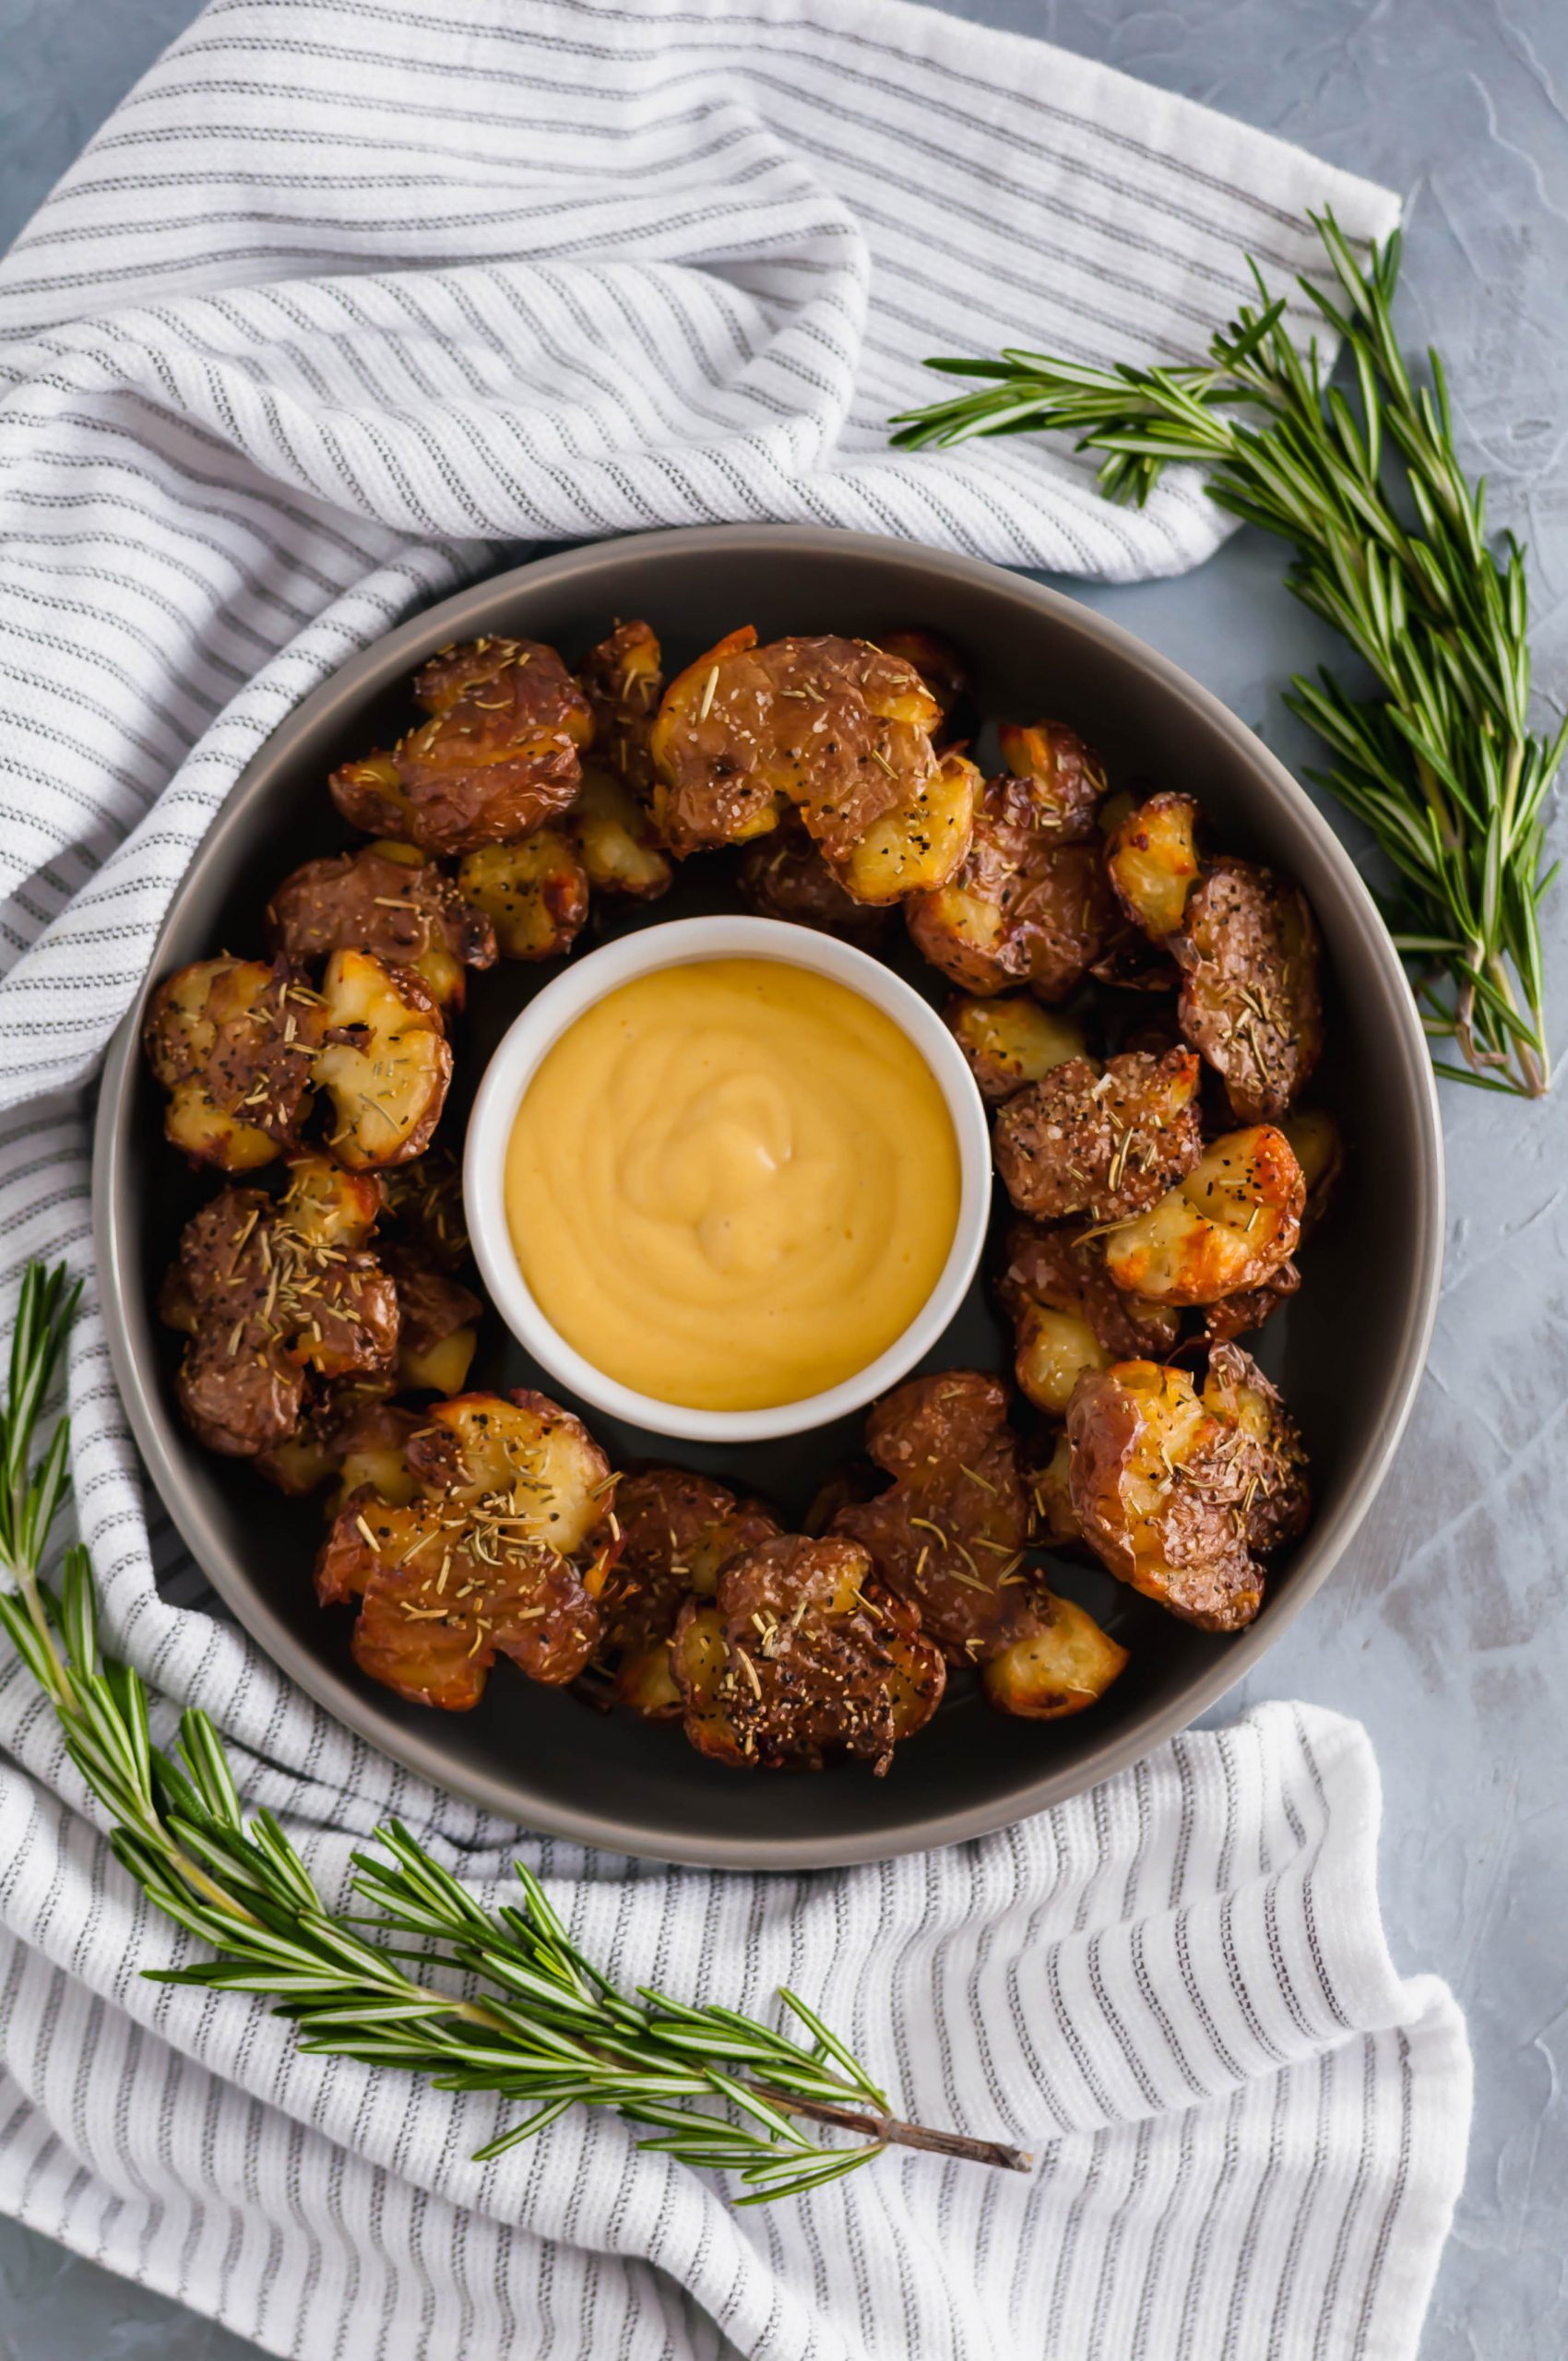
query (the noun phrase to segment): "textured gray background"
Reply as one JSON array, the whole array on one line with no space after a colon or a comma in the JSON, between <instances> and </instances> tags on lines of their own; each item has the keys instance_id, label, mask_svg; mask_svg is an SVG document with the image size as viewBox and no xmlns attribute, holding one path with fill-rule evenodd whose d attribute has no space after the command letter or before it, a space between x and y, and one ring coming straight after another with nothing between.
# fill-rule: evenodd
<instances>
[{"instance_id":1,"label":"textured gray background","mask_svg":"<svg viewBox=\"0 0 1568 2361\"><path fill-rule=\"evenodd\" d=\"M1447 1976L1469 2015L1479 2074L1470 2173L1422 2350L1424 2361L1516 2361L1568 2349L1568 2107L1559 2073L1568 2056L1568 1620L1561 1611L1559 1545L1568 1506L1563 1406L1568 1391L1568 1078L1558 1099L1529 1110L1444 1086L1451 1206L1446 1288L1427 1382L1391 1479L1348 1563L1260 1669L1249 1693L1309 1697L1360 1716L1375 1738L1387 1790L1382 1878L1396 1959ZM1568 8L1559 0L960 0L960 13L1039 35L1269 128L1400 190L1410 221L1401 321L1409 342L1438 341L1450 365L1468 458L1490 474L1494 514L1532 547L1538 685L1558 710L1568 696L1568 489L1560 396L1568 377ZM8 239L128 85L196 11L193 0L0 0L0 244ZM1322 635L1280 590L1278 552L1248 535L1185 581L1099 594L1094 600L1197 674L1292 761L1306 752L1275 695L1288 671L1317 660ZM238 2361L251 2347L0 2222L0 2353L30 2361L91 2355L106 2361ZM1560 1050L1568 1038L1568 892L1552 913Z\"/></svg>"}]
</instances>

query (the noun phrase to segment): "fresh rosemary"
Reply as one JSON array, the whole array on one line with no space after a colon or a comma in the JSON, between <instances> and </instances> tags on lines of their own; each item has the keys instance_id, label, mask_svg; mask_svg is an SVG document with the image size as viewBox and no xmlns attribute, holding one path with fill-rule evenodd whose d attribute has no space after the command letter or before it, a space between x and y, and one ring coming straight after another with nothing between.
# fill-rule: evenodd
<instances>
[{"instance_id":1,"label":"fresh rosemary","mask_svg":"<svg viewBox=\"0 0 1568 2361\"><path fill-rule=\"evenodd\" d=\"M1206 366L1095 368L1019 349L989 359L933 358L930 369L984 381L980 388L896 418L894 442L908 447L1052 428L1105 455L1098 477L1106 497L1142 504L1169 462L1197 463L1218 504L1294 545L1289 587L1348 641L1376 677L1382 695L1362 701L1327 671L1294 679L1285 701L1329 747L1332 767L1312 775L1365 823L1397 875L1384 912L1408 962L1429 1036L1456 1043L1464 1063L1433 1058L1441 1074L1530 1097L1550 1086L1538 911L1558 866L1543 871L1543 804L1568 742L1568 722L1549 741L1532 733L1525 554L1510 533L1496 556L1485 538L1484 480L1470 487L1455 449L1448 390L1439 355L1430 351L1431 386L1415 387L1398 346L1391 313L1401 250L1397 231L1361 268L1331 213L1311 216L1339 284L1337 302L1304 278L1297 283L1343 342L1356 397L1324 381L1315 342L1303 360L1283 327L1284 309L1249 257L1259 300L1211 341Z\"/></svg>"},{"instance_id":2,"label":"fresh rosemary","mask_svg":"<svg viewBox=\"0 0 1568 2361\"><path fill-rule=\"evenodd\" d=\"M849 2050L797 1995L780 1993L812 2046L722 2006L694 2007L646 1986L624 1996L574 1944L534 1876L517 1863L522 1902L486 1911L397 1821L376 1833L381 1856L356 1853L354 1888L368 1912L336 1913L322 1897L277 1819L264 1809L246 1826L217 1731L200 1710L182 1714L177 1761L152 1745L144 1691L135 1672L101 1655L90 1564L82 1546L66 1548L58 1598L39 1572L68 1482L68 1421L61 1418L41 1456L33 1442L78 1299L65 1269L31 1264L24 1276L0 1421L0 1563L15 1588L0 1591L0 1623L55 1712L71 1761L111 1815L114 1854L157 1907L220 1956L148 1974L154 1980L268 1997L300 2028L303 2048L423 2073L440 2089L492 2092L532 2111L476 2153L485 2161L535 2134L575 2105L609 2107L652 2132L637 2143L695 2166L733 2171L750 2188L741 2205L805 2193L854 2170L894 2144L1027 2172L1031 2161L1020 2149L902 2122ZM857 2145L825 2145L802 2128L808 2122L855 2134Z\"/></svg>"}]
</instances>

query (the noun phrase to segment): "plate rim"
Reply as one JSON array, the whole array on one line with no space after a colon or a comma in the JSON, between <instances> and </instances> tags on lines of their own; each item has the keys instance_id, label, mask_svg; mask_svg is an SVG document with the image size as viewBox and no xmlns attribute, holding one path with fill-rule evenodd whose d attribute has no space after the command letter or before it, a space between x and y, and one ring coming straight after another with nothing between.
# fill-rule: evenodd
<instances>
[{"instance_id":1,"label":"plate rim","mask_svg":"<svg viewBox=\"0 0 1568 2361\"><path fill-rule=\"evenodd\" d=\"M1170 658L1095 609L1012 569L916 541L821 526L729 524L615 536L502 568L420 610L360 649L290 709L249 759L214 814L172 893L137 991L104 1052L94 1121L91 1184L92 1240L112 1371L136 1444L157 1495L212 1588L279 1671L345 1727L445 1792L460 1796L513 1827L637 1858L726 1870L790 1874L890 1859L989 1834L1077 1795L1146 1757L1212 1708L1280 1638L1336 1567L1382 1486L1413 1410L1439 1307L1445 1225L1445 1181L1437 1086L1415 1003L1385 925L1350 855L1291 773L1239 716ZM505 1778L445 1758L437 1738L387 1724L374 1699L307 1651L273 1612L194 1501L164 1443L165 1418L153 1414L131 1335L126 1305L138 1284L113 1218L128 1120L127 1070L136 1054L143 1010L168 932L218 831L263 789L279 736L303 727L334 701L395 680L435 627L441 639L464 636L464 619L519 583L586 582L631 552L730 548L740 542L749 549L896 556L944 583L956 578L1009 593L1041 617L1126 657L1228 740L1292 807L1360 913L1390 992L1417 1116L1416 1283L1397 1343L1391 1410L1334 1517L1313 1527L1289 1588L1178 1697L1062 1764L998 1796L897 1831L754 1838L649 1833L560 1798L529 1797L525 1815Z\"/></svg>"}]
</instances>

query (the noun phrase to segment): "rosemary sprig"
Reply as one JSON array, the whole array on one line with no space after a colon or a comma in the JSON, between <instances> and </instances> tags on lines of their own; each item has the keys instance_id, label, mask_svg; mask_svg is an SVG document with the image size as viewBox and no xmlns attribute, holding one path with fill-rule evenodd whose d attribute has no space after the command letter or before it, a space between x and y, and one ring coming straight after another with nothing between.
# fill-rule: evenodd
<instances>
[{"instance_id":1,"label":"rosemary sprig","mask_svg":"<svg viewBox=\"0 0 1568 2361\"><path fill-rule=\"evenodd\" d=\"M157 1907L218 1954L175 1969L145 1971L156 1981L264 1996L300 2028L302 2048L422 2073L439 2089L493 2092L529 2111L476 2154L485 2161L535 2134L575 2105L608 2107L649 2131L638 2146L740 2176L743 2205L807 2193L858 2168L894 2144L1027 2172L1028 2154L1004 2144L930 2130L892 2117L885 2093L801 1997L780 1992L807 2041L719 2005L694 2006L648 1987L621 1993L573 1941L532 1873L517 1863L521 1901L487 1911L396 1821L376 1833L379 1854L355 1853L354 1890L366 1911L336 1912L321 1895L278 1820L264 1809L246 1824L217 1731L199 1709L182 1714L177 1758L152 1744L143 1688L134 1670L101 1656L89 1560L79 1544L65 1549L58 1597L40 1575L51 1528L68 1488L68 1421L60 1419L41 1455L34 1441L78 1297L65 1270L30 1265L23 1281L0 1420L0 1566L15 1587L0 1590L0 1624L55 1712L71 1761L111 1815L114 1854ZM823 2144L804 2125L851 2132L856 2145Z\"/></svg>"},{"instance_id":2,"label":"rosemary sprig","mask_svg":"<svg viewBox=\"0 0 1568 2361\"><path fill-rule=\"evenodd\" d=\"M1288 587L1351 644L1381 684L1377 699L1357 699L1327 670L1294 680L1285 701L1329 747L1332 767L1312 775L1365 823L1396 874L1386 915L1408 962L1429 1036L1456 1044L1464 1063L1433 1061L1451 1078L1535 1097L1550 1086L1538 910L1557 870L1543 871L1543 804L1568 742L1568 721L1549 740L1531 733L1525 553L1510 533L1496 555L1486 540L1484 479L1470 486L1456 454L1443 365L1430 350L1431 386L1413 385L1391 318L1401 247L1397 231L1360 267L1331 213L1312 217L1339 285L1337 301L1303 278L1297 283L1342 341L1354 395L1324 381L1315 339L1304 360L1293 347L1256 264L1248 260L1259 294L1211 344L1206 366L1099 369L1019 349L989 359L932 359L931 369L982 381L980 388L896 418L894 442L907 447L1053 428L1104 455L1098 480L1107 498L1141 504L1172 460L1205 467L1208 494L1223 508L1294 545Z\"/></svg>"}]
</instances>

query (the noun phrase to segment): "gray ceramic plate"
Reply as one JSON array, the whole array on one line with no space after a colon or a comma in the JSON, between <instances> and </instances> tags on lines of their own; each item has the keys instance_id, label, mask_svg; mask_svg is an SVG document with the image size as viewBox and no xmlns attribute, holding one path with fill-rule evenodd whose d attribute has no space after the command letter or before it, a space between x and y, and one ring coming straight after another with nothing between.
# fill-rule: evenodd
<instances>
[{"instance_id":1,"label":"gray ceramic plate","mask_svg":"<svg viewBox=\"0 0 1568 2361\"><path fill-rule=\"evenodd\" d=\"M971 658L983 716L1064 718L1106 753L1114 780L1195 793L1228 848L1270 859L1300 879L1314 905L1329 954L1331 1037L1322 1092L1336 1103L1354 1149L1338 1216L1310 1249L1303 1291L1267 1332L1265 1355L1306 1431L1318 1496L1309 1535L1277 1568L1258 1622L1229 1641L1195 1632L1095 1572L1063 1566L1058 1581L1106 1620L1131 1652L1130 1667L1100 1708L1044 1726L1002 1719L959 1679L934 1723L879 1780L854 1769L814 1776L747 1776L702 1761L674 1730L599 1714L498 1666L475 1713L450 1716L405 1704L359 1675L348 1654L349 1617L315 1607L309 1574L320 1521L313 1504L287 1503L243 1466L206 1455L178 1425L171 1389L177 1345L154 1323L151 1300L183 1222L211 1184L186 1173L161 1141L160 1098L137 1056L140 1000L115 1038L104 1074L96 1143L95 1214L99 1264L116 1373L155 1487L221 1596L280 1666L349 1726L425 1775L523 1825L640 1855L733 1867L792 1869L872 1858L976 1835L1086 1787L1191 1721L1258 1658L1320 1586L1353 1536L1400 1436L1424 1362L1440 1276L1443 1203L1440 1138L1428 1055L1399 964L1354 868L1305 795L1242 724L1175 667L1094 612L992 567L909 544L814 528L742 527L655 534L578 549L489 580L417 617L358 657L300 706L245 771L172 900L148 980L220 947L253 950L265 894L290 867L347 840L324 788L327 770L404 724L410 670L446 641L488 632L541 637L577 656L617 618L646 614L661 635L672 668L742 621L761 633L880 633L911 623L947 631ZM682 1454L801 1511L819 1475L859 1445L853 1428L730 1453L693 1447ZM457 1064L469 1077L541 972L511 966L476 980ZM1006 1365L1005 1341L978 1288L928 1366ZM691 864L667 901L612 923L647 923L726 904L728 856ZM492 1333L476 1365L475 1383L539 1382L517 1348ZM593 1420L614 1458L669 1448ZM909 963L934 999L942 979Z\"/></svg>"}]
</instances>

